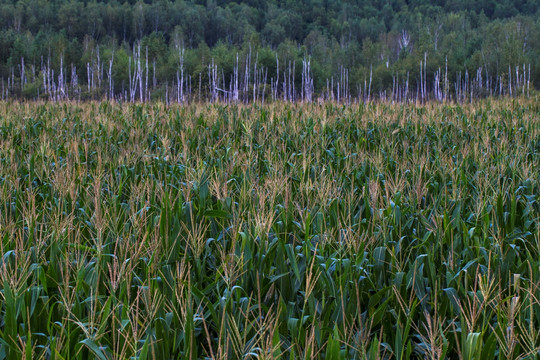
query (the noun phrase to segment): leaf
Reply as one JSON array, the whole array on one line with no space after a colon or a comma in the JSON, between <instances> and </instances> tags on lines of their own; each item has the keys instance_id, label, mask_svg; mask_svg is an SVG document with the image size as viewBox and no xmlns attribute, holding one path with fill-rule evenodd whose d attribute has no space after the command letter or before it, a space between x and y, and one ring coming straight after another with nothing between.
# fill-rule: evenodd
<instances>
[{"instance_id":1,"label":"leaf","mask_svg":"<svg viewBox=\"0 0 540 360\"><path fill-rule=\"evenodd\" d=\"M107 360L107 358L106 354L102 348L91 339L87 338L79 342L84 345L100 360Z\"/></svg>"},{"instance_id":2,"label":"leaf","mask_svg":"<svg viewBox=\"0 0 540 360\"><path fill-rule=\"evenodd\" d=\"M232 219L232 215L227 211L223 210L208 210L204 212L204 216L211 218L231 219Z\"/></svg>"},{"instance_id":3,"label":"leaf","mask_svg":"<svg viewBox=\"0 0 540 360\"><path fill-rule=\"evenodd\" d=\"M334 331L334 336L330 334L326 347L325 359L330 360L337 360L341 359L340 352L341 351L339 337L336 337L337 335L336 331Z\"/></svg>"},{"instance_id":4,"label":"leaf","mask_svg":"<svg viewBox=\"0 0 540 360\"><path fill-rule=\"evenodd\" d=\"M476 332L467 334L466 340L463 345L463 359L467 360L480 359L480 353L482 346L482 341L480 332Z\"/></svg>"},{"instance_id":5,"label":"leaf","mask_svg":"<svg viewBox=\"0 0 540 360\"><path fill-rule=\"evenodd\" d=\"M141 360L146 360L148 356L149 346L149 337L147 337L141 350L138 359Z\"/></svg>"},{"instance_id":6,"label":"leaf","mask_svg":"<svg viewBox=\"0 0 540 360\"><path fill-rule=\"evenodd\" d=\"M450 302L452 310L454 311L454 315L458 316L460 312L459 299L457 291L453 288L445 288L443 290L447 296Z\"/></svg>"}]
</instances>

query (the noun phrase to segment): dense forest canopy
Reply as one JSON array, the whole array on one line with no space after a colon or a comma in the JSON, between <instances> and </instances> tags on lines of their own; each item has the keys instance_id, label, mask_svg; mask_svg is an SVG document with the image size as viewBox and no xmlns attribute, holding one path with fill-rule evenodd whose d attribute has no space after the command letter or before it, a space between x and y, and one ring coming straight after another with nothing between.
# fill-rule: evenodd
<instances>
[{"instance_id":1,"label":"dense forest canopy","mask_svg":"<svg viewBox=\"0 0 540 360\"><path fill-rule=\"evenodd\" d=\"M378 95L406 85L413 91L437 92L437 80L445 92L455 91L466 80L465 90L476 87L510 93L512 84L523 89L540 85L540 3L536 0L427 1L423 0L352 0L196 1L100 1L28 0L12 1L0 0L0 75L2 79L2 99L10 96L31 98L42 97L54 89L77 89L77 98L102 98L106 96L122 96L132 91L136 81L152 89L144 92L147 98L162 98L175 88L205 95L217 80L216 89L228 87L238 72L242 83L249 72L246 90L267 84L269 93L275 80L275 96L292 88L293 98L312 81L313 94L327 93L340 82L348 96L359 96L369 82L369 91ZM138 49L141 70L136 73ZM282 86L280 81L288 77L288 85Z\"/></svg>"}]
</instances>

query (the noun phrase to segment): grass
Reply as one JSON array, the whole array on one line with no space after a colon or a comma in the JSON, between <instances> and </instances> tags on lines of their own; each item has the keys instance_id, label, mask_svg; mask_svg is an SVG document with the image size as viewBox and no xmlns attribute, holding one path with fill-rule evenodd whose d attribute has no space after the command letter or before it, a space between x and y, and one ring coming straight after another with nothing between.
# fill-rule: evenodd
<instances>
[{"instance_id":1,"label":"grass","mask_svg":"<svg viewBox=\"0 0 540 360\"><path fill-rule=\"evenodd\" d=\"M0 359L164 359L168 358L257 359L402 359L415 358L438 359L536 359L540 357L540 107L539 98L475 102L472 106L429 104L425 106L374 104L349 106L276 104L264 106L200 105L168 108L162 105L0 103Z\"/></svg>"}]
</instances>

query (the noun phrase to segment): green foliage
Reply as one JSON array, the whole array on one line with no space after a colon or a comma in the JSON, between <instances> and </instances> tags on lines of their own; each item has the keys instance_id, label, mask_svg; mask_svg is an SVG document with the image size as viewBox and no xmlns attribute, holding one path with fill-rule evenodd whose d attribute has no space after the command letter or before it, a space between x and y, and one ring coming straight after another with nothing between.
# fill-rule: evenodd
<instances>
[{"instance_id":1,"label":"green foliage","mask_svg":"<svg viewBox=\"0 0 540 360\"><path fill-rule=\"evenodd\" d=\"M157 89L173 85L178 69L178 47L186 47L186 55L199 65L186 68L186 77L192 77L193 89L198 88L198 76L205 72L213 58L203 56L198 48L222 48L212 53L216 63L232 68L237 53L243 53L247 44L251 44L255 51L271 52L274 59L282 47L296 47L293 61L300 63L304 57L312 57L315 92L320 95L326 88L326 79L339 79L342 65L352 74L358 74L371 67L378 69L376 92L392 91L396 74L402 74L400 84L409 72L411 86L419 82L419 64L428 53L427 83L431 89L437 69L444 69L452 88L460 73L467 71L472 75L481 67L485 79L492 77L495 85L498 76L506 76L510 66L512 74L516 66L530 65L531 86L540 86L540 7L537 0L502 0L466 1L459 0L425 1L371 1L333 0L301 2L295 1L107 1L84 1L2 0L0 7L0 77L5 80L13 78L18 85L21 76L21 58L25 59L26 75L35 86L43 84L38 73L46 63L59 75L62 58L68 82L76 76L80 85L87 85L87 65L94 63L97 45L102 53L110 54L123 48L130 57L138 42L149 49L149 62L155 62ZM129 83L126 60L113 63L116 95L124 95ZM351 83L350 90L356 96L366 79L363 75ZM22 88L10 89L12 96L27 98L27 93ZM276 73L267 65L268 71L267 86ZM300 89L301 75L297 67L296 88ZM84 97L79 90L78 99L97 99L89 94ZM399 43L404 33L410 38L407 44ZM244 65L242 56L240 67Z\"/></svg>"},{"instance_id":2,"label":"green foliage","mask_svg":"<svg viewBox=\"0 0 540 360\"><path fill-rule=\"evenodd\" d=\"M175 106L102 103L72 104L2 103L0 109L0 358L110 359L115 358L277 358L369 359L448 358L476 359L537 357L540 344L539 243L540 106L538 99L485 101L466 106L429 104L425 106L374 104L350 106L273 104L269 106L209 105Z\"/></svg>"}]
</instances>

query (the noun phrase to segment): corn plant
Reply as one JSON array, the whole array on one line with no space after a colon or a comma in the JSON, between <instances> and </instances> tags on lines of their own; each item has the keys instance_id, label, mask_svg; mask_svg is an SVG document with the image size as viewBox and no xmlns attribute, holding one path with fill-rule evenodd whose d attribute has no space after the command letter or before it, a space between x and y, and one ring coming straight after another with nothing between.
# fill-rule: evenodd
<instances>
[{"instance_id":1,"label":"corn plant","mask_svg":"<svg viewBox=\"0 0 540 360\"><path fill-rule=\"evenodd\" d=\"M195 104L181 107L162 104L74 103L0 103L0 359L200 359L415 359L537 359L540 355L540 104L538 99L484 100L469 105L437 104L415 105L375 103L353 105L276 103L268 105Z\"/></svg>"}]
</instances>

